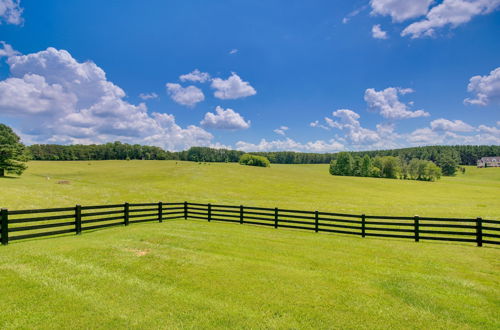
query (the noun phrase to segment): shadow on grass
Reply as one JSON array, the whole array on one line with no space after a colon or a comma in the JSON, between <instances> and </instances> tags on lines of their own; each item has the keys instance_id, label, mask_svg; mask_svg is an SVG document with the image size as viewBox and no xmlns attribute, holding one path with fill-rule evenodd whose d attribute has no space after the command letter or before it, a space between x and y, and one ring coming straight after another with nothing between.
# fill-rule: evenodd
<instances>
[{"instance_id":1,"label":"shadow on grass","mask_svg":"<svg viewBox=\"0 0 500 330\"><path fill-rule=\"evenodd\" d=\"M0 180L5 179L18 179L21 177L17 176L11 176L5 175L7 176L0 176Z\"/></svg>"}]
</instances>

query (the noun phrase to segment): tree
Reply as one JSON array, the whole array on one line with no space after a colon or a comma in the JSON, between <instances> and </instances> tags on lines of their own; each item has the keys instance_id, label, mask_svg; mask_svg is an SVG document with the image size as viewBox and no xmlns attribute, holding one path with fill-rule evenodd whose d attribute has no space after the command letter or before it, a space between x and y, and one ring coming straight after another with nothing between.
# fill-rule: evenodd
<instances>
[{"instance_id":1,"label":"tree","mask_svg":"<svg viewBox=\"0 0 500 330\"><path fill-rule=\"evenodd\" d=\"M372 161L370 156L366 155L362 158L361 171L360 175L364 177L367 177L371 175L372 169Z\"/></svg>"},{"instance_id":2,"label":"tree","mask_svg":"<svg viewBox=\"0 0 500 330\"><path fill-rule=\"evenodd\" d=\"M333 167L330 172L334 175L348 176L352 175L353 171L353 159L350 153L346 152L340 152L338 155Z\"/></svg>"},{"instance_id":3,"label":"tree","mask_svg":"<svg viewBox=\"0 0 500 330\"><path fill-rule=\"evenodd\" d=\"M9 127L3 124L0 124L0 177L3 177L7 173L11 173L21 175L23 171L28 167L23 163L27 161L27 156L24 145L20 141L19 136Z\"/></svg>"},{"instance_id":4,"label":"tree","mask_svg":"<svg viewBox=\"0 0 500 330\"><path fill-rule=\"evenodd\" d=\"M446 154L438 156L436 163L442 170L442 174L446 176L451 176L455 175L456 171L457 171L458 163L457 159L447 152Z\"/></svg>"}]
</instances>

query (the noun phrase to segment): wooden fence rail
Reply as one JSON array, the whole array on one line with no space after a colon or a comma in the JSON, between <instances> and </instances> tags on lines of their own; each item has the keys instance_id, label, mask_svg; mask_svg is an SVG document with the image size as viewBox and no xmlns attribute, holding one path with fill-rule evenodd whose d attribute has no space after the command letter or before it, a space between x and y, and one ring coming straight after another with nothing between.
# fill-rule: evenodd
<instances>
[{"instance_id":1,"label":"wooden fence rail","mask_svg":"<svg viewBox=\"0 0 500 330\"><path fill-rule=\"evenodd\" d=\"M423 240L432 240L475 243L478 247L484 244L500 244L500 221L477 218L456 218L377 216L361 214L351 214L258 207L180 202L176 203L160 202L156 203L129 203L109 205L80 206L61 208L22 210L0 209L0 240L2 245L6 245L10 241L71 233L80 234L85 231L121 225L127 226L131 223L158 221L173 219L194 219L266 226L270 227L296 229L370 237L382 237L410 239L416 242Z\"/></svg>"}]
</instances>

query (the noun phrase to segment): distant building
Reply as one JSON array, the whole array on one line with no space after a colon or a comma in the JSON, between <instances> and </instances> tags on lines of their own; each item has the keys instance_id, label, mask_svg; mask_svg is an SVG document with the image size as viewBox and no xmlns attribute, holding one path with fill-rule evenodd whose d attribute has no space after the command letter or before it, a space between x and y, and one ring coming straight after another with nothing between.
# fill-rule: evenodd
<instances>
[{"instance_id":1,"label":"distant building","mask_svg":"<svg viewBox=\"0 0 500 330\"><path fill-rule=\"evenodd\" d=\"M496 156L498 157L483 157L479 160L477 162L477 166L478 168L491 167L500 167L500 156Z\"/></svg>"}]
</instances>

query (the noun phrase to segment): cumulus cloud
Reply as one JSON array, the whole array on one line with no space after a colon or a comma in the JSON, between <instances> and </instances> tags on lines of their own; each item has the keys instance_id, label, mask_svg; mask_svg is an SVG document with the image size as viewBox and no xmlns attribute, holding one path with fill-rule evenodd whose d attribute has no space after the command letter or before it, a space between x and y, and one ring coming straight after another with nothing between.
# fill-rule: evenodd
<instances>
[{"instance_id":1,"label":"cumulus cloud","mask_svg":"<svg viewBox=\"0 0 500 330\"><path fill-rule=\"evenodd\" d=\"M141 99L146 100L158 98L158 95L156 93L152 92L153 93L140 93L139 96Z\"/></svg>"},{"instance_id":2,"label":"cumulus cloud","mask_svg":"<svg viewBox=\"0 0 500 330\"><path fill-rule=\"evenodd\" d=\"M1 44L2 48L0 48L0 58L3 57L9 57L14 56L19 54L19 52L13 49L13 47L9 44L4 41L0 41L0 46Z\"/></svg>"},{"instance_id":3,"label":"cumulus cloud","mask_svg":"<svg viewBox=\"0 0 500 330\"><path fill-rule=\"evenodd\" d=\"M155 145L171 150L183 149L195 145L210 145L214 136L201 128L193 125L183 128L176 124L173 115L157 113L149 114L145 104L134 105L125 101L125 92L107 79L104 71L92 62L78 62L67 51L50 48L43 51L26 55L10 56L7 61L12 76L0 82L0 114L19 120L21 133L35 143L100 143L118 140L125 142Z\"/></svg>"},{"instance_id":4,"label":"cumulus cloud","mask_svg":"<svg viewBox=\"0 0 500 330\"><path fill-rule=\"evenodd\" d=\"M413 90L390 87L378 92L372 88L367 89L365 92L364 98L370 108L380 113L383 117L391 119L404 119L421 117L425 117L430 115L429 113L422 110L410 111L408 105L401 102L398 96L399 94L403 95L414 91Z\"/></svg>"},{"instance_id":5,"label":"cumulus cloud","mask_svg":"<svg viewBox=\"0 0 500 330\"><path fill-rule=\"evenodd\" d=\"M371 15L377 15L390 16L394 22L401 22L405 20L422 16L426 14L430 5L435 1L431 0L371 0L370 5L372 9Z\"/></svg>"},{"instance_id":6,"label":"cumulus cloud","mask_svg":"<svg viewBox=\"0 0 500 330\"><path fill-rule=\"evenodd\" d=\"M474 130L474 128L470 125L460 120L456 120L452 121L447 119L441 118L442 119L433 120L430 124L432 130L437 131L442 131L465 132L470 132Z\"/></svg>"},{"instance_id":7,"label":"cumulus cloud","mask_svg":"<svg viewBox=\"0 0 500 330\"><path fill-rule=\"evenodd\" d=\"M500 144L500 130L493 127L489 127L484 125L480 125L477 130L478 133L466 135L450 131L437 131L427 127L418 129L407 135L406 139L410 144L417 145L434 145L438 144L449 145L468 144L481 145Z\"/></svg>"},{"instance_id":8,"label":"cumulus cloud","mask_svg":"<svg viewBox=\"0 0 500 330\"><path fill-rule=\"evenodd\" d=\"M341 109L333 112L332 115L339 119L336 121L325 116L325 121L330 127L339 129L345 131L346 138L353 144L358 145L362 145L375 143L380 141L380 136L375 131L368 129L362 127L359 121L360 115L353 111L348 109Z\"/></svg>"},{"instance_id":9,"label":"cumulus cloud","mask_svg":"<svg viewBox=\"0 0 500 330\"><path fill-rule=\"evenodd\" d=\"M225 110L221 107L217 106L215 110L216 112L215 114L210 112L206 113L204 119L200 123L203 127L216 129L229 130L237 130L246 129L250 127L250 121L246 121L240 114L229 108Z\"/></svg>"},{"instance_id":10,"label":"cumulus cloud","mask_svg":"<svg viewBox=\"0 0 500 330\"><path fill-rule=\"evenodd\" d=\"M387 32L382 30L380 24L377 24L373 26L371 31L372 33L372 37L376 39L388 39Z\"/></svg>"},{"instance_id":11,"label":"cumulus cloud","mask_svg":"<svg viewBox=\"0 0 500 330\"><path fill-rule=\"evenodd\" d=\"M194 107L198 103L204 100L205 98L203 93L200 89L195 86L182 87L180 84L174 83L167 83L166 85L167 91L171 98L177 103L186 106L190 107Z\"/></svg>"},{"instance_id":12,"label":"cumulus cloud","mask_svg":"<svg viewBox=\"0 0 500 330\"><path fill-rule=\"evenodd\" d=\"M500 67L499 67L491 71L489 75L483 76L478 75L471 78L467 88L469 92L476 94L476 97L472 99L468 98L464 100L464 104L469 104L485 106L491 103L500 104Z\"/></svg>"},{"instance_id":13,"label":"cumulus cloud","mask_svg":"<svg viewBox=\"0 0 500 330\"><path fill-rule=\"evenodd\" d=\"M23 23L22 14L23 10L20 6L20 0L0 0L0 24L4 22L8 24L19 25Z\"/></svg>"},{"instance_id":14,"label":"cumulus cloud","mask_svg":"<svg viewBox=\"0 0 500 330\"><path fill-rule=\"evenodd\" d=\"M199 71L200 70L196 69L190 73L182 75L179 78L182 82L189 81L202 83L206 82L210 80L210 76L208 73Z\"/></svg>"},{"instance_id":15,"label":"cumulus cloud","mask_svg":"<svg viewBox=\"0 0 500 330\"><path fill-rule=\"evenodd\" d=\"M443 2L435 6L427 13L425 18L411 24L404 29L401 34L403 36L409 36L412 38L419 38L434 35L437 28L448 26L455 28L470 21L475 16L488 14L500 6L500 0L444 0ZM417 1L399 1L403 3L412 3Z\"/></svg>"},{"instance_id":16,"label":"cumulus cloud","mask_svg":"<svg viewBox=\"0 0 500 330\"><path fill-rule=\"evenodd\" d=\"M273 131L277 134L284 136L286 135L286 132L289 128L286 126L280 126L280 127L274 130Z\"/></svg>"},{"instance_id":17,"label":"cumulus cloud","mask_svg":"<svg viewBox=\"0 0 500 330\"><path fill-rule=\"evenodd\" d=\"M230 56L231 55L238 53L239 50L237 49L231 49L229 52Z\"/></svg>"},{"instance_id":18,"label":"cumulus cloud","mask_svg":"<svg viewBox=\"0 0 500 330\"><path fill-rule=\"evenodd\" d=\"M256 90L247 82L243 81L237 74L233 72L229 78L225 80L220 78L213 78L211 86L212 88L216 89L214 96L220 99L236 99L251 96L256 94Z\"/></svg>"},{"instance_id":19,"label":"cumulus cloud","mask_svg":"<svg viewBox=\"0 0 500 330\"><path fill-rule=\"evenodd\" d=\"M287 139L268 141L264 138L257 144L241 141L236 142L236 149L249 152L268 151L284 151L307 152L334 152L344 150L344 145L336 140L332 139L328 141L320 140L311 142L301 143L288 138Z\"/></svg>"}]
</instances>

